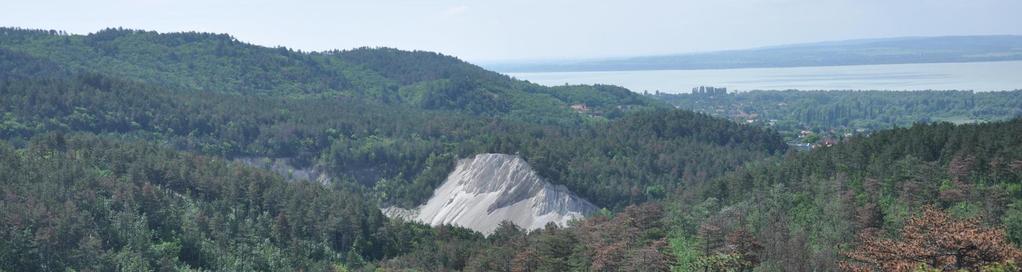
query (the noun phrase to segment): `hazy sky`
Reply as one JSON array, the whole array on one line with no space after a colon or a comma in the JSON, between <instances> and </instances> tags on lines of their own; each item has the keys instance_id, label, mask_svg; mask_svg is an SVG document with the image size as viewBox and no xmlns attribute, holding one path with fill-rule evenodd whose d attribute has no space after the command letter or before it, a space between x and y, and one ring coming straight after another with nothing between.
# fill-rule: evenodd
<instances>
[{"instance_id":1,"label":"hazy sky","mask_svg":"<svg viewBox=\"0 0 1022 272\"><path fill-rule=\"evenodd\" d=\"M990 34L1022 34L1022 0L662 0L644 1L578 0L464 1L460 0L282 1L148 0L92 0L88 1L0 0L0 25L63 30L82 34L117 26L166 32L191 30L231 34L243 41L269 46L281 45L306 50L344 49L363 46L380 46L437 51L473 61L557 59L626 56L734 49L790 43L877 37Z\"/></svg>"}]
</instances>

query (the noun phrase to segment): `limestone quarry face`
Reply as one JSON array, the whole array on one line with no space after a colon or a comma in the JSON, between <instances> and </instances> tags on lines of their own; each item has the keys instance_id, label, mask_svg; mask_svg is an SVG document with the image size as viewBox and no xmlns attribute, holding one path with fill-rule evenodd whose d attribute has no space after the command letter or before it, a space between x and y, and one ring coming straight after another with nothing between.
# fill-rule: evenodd
<instances>
[{"instance_id":1,"label":"limestone quarry face","mask_svg":"<svg viewBox=\"0 0 1022 272\"><path fill-rule=\"evenodd\" d=\"M530 230L541 228L551 222L564 226L572 219L584 217L596 211L597 207L589 202L573 194L564 185L554 185L544 180L522 159L514 155L498 154L480 154L473 157L459 160L454 170L426 203L413 210L394 208L383 208L384 213L392 217L398 217L434 225L450 224L466 227L488 235L494 231L500 222L508 220L523 228Z\"/></svg>"}]
</instances>

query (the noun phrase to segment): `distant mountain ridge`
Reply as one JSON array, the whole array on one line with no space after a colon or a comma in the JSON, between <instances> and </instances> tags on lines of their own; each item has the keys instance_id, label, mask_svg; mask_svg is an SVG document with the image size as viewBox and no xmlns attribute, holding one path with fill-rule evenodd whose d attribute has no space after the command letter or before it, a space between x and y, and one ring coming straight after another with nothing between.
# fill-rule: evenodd
<instances>
[{"instance_id":1,"label":"distant mountain ridge","mask_svg":"<svg viewBox=\"0 0 1022 272\"><path fill-rule=\"evenodd\" d=\"M191 32L164 33L132 29L110 28L85 35L68 34L61 31L0 27L0 53L6 58L18 59L20 64L30 62L59 68L41 68L34 72L60 70L64 73L90 73L140 82L160 88L196 92L285 97L307 97L340 96L376 101L385 104L417 109L459 112L480 116L527 116L539 119L562 119L577 116L569 107L574 104L586 104L609 116L633 107L667 107L663 104L616 86L570 86L548 87L514 79L444 54L422 51L405 51L389 48L362 48L316 52L305 52L282 47L271 48L246 43L226 34Z\"/></svg>"},{"instance_id":2,"label":"distant mountain ridge","mask_svg":"<svg viewBox=\"0 0 1022 272\"><path fill-rule=\"evenodd\" d=\"M583 60L559 62L503 63L487 65L488 69L504 72L553 72L651 70L678 70L823 66L923 63L1003 61L1022 60L1022 36L1014 35L990 35L983 36L900 37L896 38L864 39L795 44L710 52L606 59Z\"/></svg>"}]
</instances>

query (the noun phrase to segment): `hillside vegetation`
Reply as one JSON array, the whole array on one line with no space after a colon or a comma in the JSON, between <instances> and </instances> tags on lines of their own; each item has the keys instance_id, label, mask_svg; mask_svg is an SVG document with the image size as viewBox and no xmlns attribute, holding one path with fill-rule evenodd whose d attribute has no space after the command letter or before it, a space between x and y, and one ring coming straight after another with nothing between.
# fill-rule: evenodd
<instances>
[{"instance_id":1,"label":"hillside vegetation","mask_svg":"<svg viewBox=\"0 0 1022 272\"><path fill-rule=\"evenodd\" d=\"M448 265L416 257L429 254L419 251L384 262L385 267L417 267L429 270L460 269L475 271L874 271L1017 271L1022 260L1022 155L1022 118L1004 122L958 125L948 123L926 124L880 132L868 137L855 137L844 143L807 152L796 152L748 164L742 168L671 195L668 199L627 208L617 213L597 215L564 229L553 226L527 233L505 224L467 256L456 257L442 252L445 258L464 259L466 264Z\"/></svg>"},{"instance_id":2,"label":"hillside vegetation","mask_svg":"<svg viewBox=\"0 0 1022 272\"><path fill-rule=\"evenodd\" d=\"M702 113L671 108L668 104L612 85L544 87L507 77L441 54L381 48L310 52L250 45L223 34L154 32L110 29L87 35L69 35L62 32L0 28L0 270L9 271L254 271L348 271L352 270L473 271L827 271L864 268L1017 269L1022 238L1022 119L975 124L926 123L854 137L828 148L796 153L770 128L733 122ZM430 226L384 217L379 207L415 207L425 202L450 173L457 160L483 153L511 154L523 158L545 181L562 186L600 208L592 216L561 227L552 223L531 232L509 223L500 223L490 236L454 226ZM329 173L329 183L307 182L242 163L262 159ZM917 245L934 242L929 237L946 237L939 252ZM878 249L886 245L910 249L893 254Z\"/></svg>"},{"instance_id":3,"label":"hillside vegetation","mask_svg":"<svg viewBox=\"0 0 1022 272\"><path fill-rule=\"evenodd\" d=\"M551 88L519 81L437 53L368 48L312 53L243 44L226 35L199 33L160 33L113 28L88 35L67 35L59 32L5 28L0 31L0 136L9 169L4 171L4 214L2 267L18 271L140 269L279 270L290 267L312 270L371 267L378 261L455 241L468 244L483 244L481 235L460 228L423 226L384 219L377 207L395 205L412 208L424 202L453 167L456 159L487 152L519 154L554 184L563 185L601 206L615 211L631 204L663 198L686 182L704 181L746 162L785 150L777 135L698 114L668 110L667 105L614 86L566 86ZM263 157L287 159L295 168L322 168L333 177L328 185L289 181L280 175L228 163L233 158ZM585 103L584 112L568 107Z\"/></svg>"},{"instance_id":4,"label":"hillside vegetation","mask_svg":"<svg viewBox=\"0 0 1022 272\"><path fill-rule=\"evenodd\" d=\"M879 132L867 137L856 137L835 146L754 163L672 198L673 222L680 227L672 238L679 257L692 267L699 267L701 259L722 257L731 254L755 256L757 262L746 265L786 271L805 271L811 268L837 271L837 263L849 256L853 246L863 242L861 235L889 238L908 238L897 234L928 207L950 214L951 218L975 220L972 224L963 224L972 228L984 226L1002 230L1000 237L973 237L959 243L961 254L977 254L992 247L965 249L974 244L1004 239L1017 246L1022 240L1022 137L1022 118L1009 121L983 124L955 125L948 123L924 124ZM727 251L725 241L735 233L748 233L761 248L744 252ZM892 263L909 260L914 257L887 253L879 255ZM923 225L936 231L951 231L950 226L939 226L934 218L933 225ZM1021 257L1009 255L996 260L1018 264ZM975 229L958 229L956 235L972 234ZM924 246L923 250L936 250L935 246Z\"/></svg>"},{"instance_id":5,"label":"hillside vegetation","mask_svg":"<svg viewBox=\"0 0 1022 272\"><path fill-rule=\"evenodd\" d=\"M288 158L298 167L323 167L340 182L358 185L386 203L410 208L422 203L452 168L455 159L486 152L520 154L544 176L605 207L616 208L661 197L678 186L680 179L699 182L748 161L785 149L779 138L769 133L696 114L665 110L664 104L620 88L608 86L571 86L550 88L515 80L443 55L387 49L360 49L323 53L304 53L232 42L229 36L198 33L160 33L111 29L84 36L32 30L3 29L0 50L2 73L4 122L0 134L17 144L38 133L80 131L161 142L173 148L220 156ZM313 78L335 78L318 67L358 70L360 80L373 80L371 86L388 86L378 94L353 84L350 89L330 89ZM241 76L227 72L265 65L266 77L244 71L245 79L235 84L229 82ZM299 76L278 82L273 71L298 71ZM187 58L155 58L173 52L192 55ZM587 104L588 112L571 111L570 104ZM289 60L263 64L270 58ZM104 40L101 44L87 42L94 39ZM104 51L110 45L118 50Z\"/></svg>"}]
</instances>

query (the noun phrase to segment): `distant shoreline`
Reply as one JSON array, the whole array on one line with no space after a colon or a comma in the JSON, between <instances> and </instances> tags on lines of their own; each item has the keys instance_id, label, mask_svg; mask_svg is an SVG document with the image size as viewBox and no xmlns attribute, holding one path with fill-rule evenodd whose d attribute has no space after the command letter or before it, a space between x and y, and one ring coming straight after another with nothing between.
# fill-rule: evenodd
<instances>
[{"instance_id":1,"label":"distant shoreline","mask_svg":"<svg viewBox=\"0 0 1022 272\"><path fill-rule=\"evenodd\" d=\"M586 70L564 70L536 71L512 71L492 70L504 74L535 74L558 73L593 72L617 72L640 71L688 71L711 70L731 70L754 69L787 68L803 68L826 67L861 66L884 65L919 64L946 64L969 63L1011 62L1022 61L1022 55L1018 58L1009 59L979 60L943 61L921 62L902 62L880 63L862 63L840 64L804 65L778 66L755 66L725 67L719 68L711 67L689 68L654 68L644 69L640 68L613 70L604 70L600 69Z\"/></svg>"},{"instance_id":2,"label":"distant shoreline","mask_svg":"<svg viewBox=\"0 0 1022 272\"><path fill-rule=\"evenodd\" d=\"M987 36L965 36L917 37L840 41L787 45L735 50L667 55L641 56L621 58L492 63L483 66L489 69L505 73L548 72L566 72L682 70L805 67L898 64L952 63L1008 61L1022 60L1022 36L1004 35Z\"/></svg>"},{"instance_id":3,"label":"distant shoreline","mask_svg":"<svg viewBox=\"0 0 1022 272\"><path fill-rule=\"evenodd\" d=\"M933 90L990 91L1008 91L1022 89L1022 78L1017 78L1017 71L1022 71L1022 60L1003 60L978 62L951 62L814 66L792 67L765 67L722 69L631 70L609 71L547 72L505 73L510 76L546 86L555 86L567 84L605 84L621 86L637 92L687 93L692 87L703 86L726 87L730 91L773 90L875 90L898 91Z\"/></svg>"}]
</instances>

